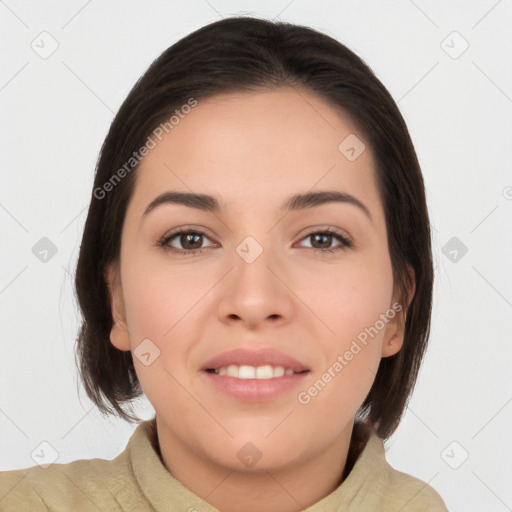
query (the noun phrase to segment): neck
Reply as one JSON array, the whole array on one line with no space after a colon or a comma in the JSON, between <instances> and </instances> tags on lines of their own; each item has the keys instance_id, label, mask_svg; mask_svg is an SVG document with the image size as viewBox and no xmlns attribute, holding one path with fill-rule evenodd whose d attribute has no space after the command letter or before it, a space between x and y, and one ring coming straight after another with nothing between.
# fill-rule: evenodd
<instances>
[{"instance_id":1,"label":"neck","mask_svg":"<svg viewBox=\"0 0 512 512\"><path fill-rule=\"evenodd\" d=\"M368 438L368 433L361 424L356 424L355 429L351 424L322 452L304 462L285 469L263 470L256 472L241 472L217 465L185 446L157 420L154 444L165 467L178 481L196 495L222 512L235 512L242 509L246 512L258 512L262 510L269 512L293 512L302 510L316 503L334 491L349 474Z\"/></svg>"}]
</instances>

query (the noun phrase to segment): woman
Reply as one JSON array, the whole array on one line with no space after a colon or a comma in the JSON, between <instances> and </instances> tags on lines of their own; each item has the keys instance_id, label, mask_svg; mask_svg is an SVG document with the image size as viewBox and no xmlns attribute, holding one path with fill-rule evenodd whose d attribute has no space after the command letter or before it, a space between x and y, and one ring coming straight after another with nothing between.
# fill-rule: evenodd
<instances>
[{"instance_id":1,"label":"woman","mask_svg":"<svg viewBox=\"0 0 512 512\"><path fill-rule=\"evenodd\" d=\"M135 85L116 116L101 150L76 272L76 290L84 319L78 340L79 365L87 393L102 411L137 421L129 402L144 392L156 411L155 419L139 424L123 453L111 461L94 459L7 472L0 474L0 510L107 510L288 511L305 510L446 511L445 503L432 487L391 467L385 460L383 442L396 430L415 382L429 335L433 276L429 224L422 174L405 123L387 90L357 56L332 38L305 27L238 16L211 24L180 40L161 55Z\"/></svg>"}]
</instances>

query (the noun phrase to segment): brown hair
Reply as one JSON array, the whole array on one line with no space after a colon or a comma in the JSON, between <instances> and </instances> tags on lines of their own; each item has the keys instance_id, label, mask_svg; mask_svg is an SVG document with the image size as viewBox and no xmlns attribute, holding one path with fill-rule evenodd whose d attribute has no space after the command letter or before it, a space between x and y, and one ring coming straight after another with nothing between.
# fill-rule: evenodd
<instances>
[{"instance_id":1,"label":"brown hair","mask_svg":"<svg viewBox=\"0 0 512 512\"><path fill-rule=\"evenodd\" d=\"M364 62L344 45L330 37L307 27L249 17L232 17L207 25L177 42L162 53L136 83L115 116L100 153L76 271L76 292L83 319L77 342L77 360L86 392L103 413L116 413L130 422L138 420L130 409L132 399L143 394L135 372L131 353L119 350L110 343L110 333L113 322L105 273L107 265L119 263L121 234L127 206L132 194L136 177L136 165L110 188L104 186L123 167L156 127L192 98L199 100L218 94L287 86L313 94L349 115L369 143L376 162L376 177L385 213L389 248L395 288L406 307L406 291L411 284L406 265L410 264L415 274L415 294L407 312L403 347L396 355L382 359L374 382L358 413L358 417L374 425L378 436L388 438L397 427L415 383L429 335L432 297L433 275L429 220L421 171L407 127L391 95Z\"/></svg>"}]
</instances>

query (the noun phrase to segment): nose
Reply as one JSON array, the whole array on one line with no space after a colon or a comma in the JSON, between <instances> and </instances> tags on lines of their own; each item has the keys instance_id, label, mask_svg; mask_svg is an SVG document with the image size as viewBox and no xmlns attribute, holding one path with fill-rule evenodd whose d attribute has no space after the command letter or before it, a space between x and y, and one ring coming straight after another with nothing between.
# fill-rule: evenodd
<instances>
[{"instance_id":1,"label":"nose","mask_svg":"<svg viewBox=\"0 0 512 512\"><path fill-rule=\"evenodd\" d=\"M242 243L238 248L232 259L233 267L224 280L221 288L217 308L219 319L225 323L242 323L246 329L255 330L271 324L275 326L291 322L295 311L294 296L293 291L287 283L290 279L284 267L271 249L261 246L250 239L246 246Z\"/></svg>"}]
</instances>

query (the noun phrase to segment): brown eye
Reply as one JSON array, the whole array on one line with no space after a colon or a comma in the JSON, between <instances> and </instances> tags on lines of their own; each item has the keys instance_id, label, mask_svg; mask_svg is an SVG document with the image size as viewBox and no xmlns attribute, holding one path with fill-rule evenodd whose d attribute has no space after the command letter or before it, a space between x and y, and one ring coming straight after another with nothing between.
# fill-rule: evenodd
<instances>
[{"instance_id":1,"label":"brown eye","mask_svg":"<svg viewBox=\"0 0 512 512\"><path fill-rule=\"evenodd\" d=\"M193 254L199 252L207 246L203 246L204 240L209 240L209 238L203 233L199 231L180 231L165 237L157 243L158 245L173 252L185 254ZM210 242L209 246L214 245Z\"/></svg>"},{"instance_id":2,"label":"brown eye","mask_svg":"<svg viewBox=\"0 0 512 512\"><path fill-rule=\"evenodd\" d=\"M310 237L312 241L312 246L315 248L323 249L330 248L333 240L333 235L322 233L317 233L319 234L314 234L310 236Z\"/></svg>"},{"instance_id":3,"label":"brown eye","mask_svg":"<svg viewBox=\"0 0 512 512\"><path fill-rule=\"evenodd\" d=\"M179 242L184 249L195 250L200 248L202 244L202 235L193 233L186 233L188 234L183 234L179 236Z\"/></svg>"},{"instance_id":4,"label":"brown eye","mask_svg":"<svg viewBox=\"0 0 512 512\"><path fill-rule=\"evenodd\" d=\"M339 233L329 230L322 231L311 233L301 240L310 240L310 246L306 245L305 247L309 247L316 251L323 252L333 252L339 250L343 250L352 247L352 243L350 240ZM336 241L338 245L331 245Z\"/></svg>"}]
</instances>

